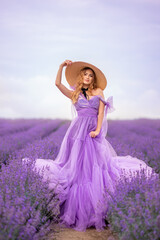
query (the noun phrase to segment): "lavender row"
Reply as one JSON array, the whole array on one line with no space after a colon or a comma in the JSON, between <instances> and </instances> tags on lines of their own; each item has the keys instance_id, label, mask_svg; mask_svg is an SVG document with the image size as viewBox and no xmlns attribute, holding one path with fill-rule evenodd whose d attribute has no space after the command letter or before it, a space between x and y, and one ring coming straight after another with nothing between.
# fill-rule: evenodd
<instances>
[{"instance_id":1,"label":"lavender row","mask_svg":"<svg viewBox=\"0 0 160 240\"><path fill-rule=\"evenodd\" d=\"M38 175L31 173L31 166L26 166L30 169L21 166L21 161L22 157L52 159L56 158L60 148L61 143L71 121L61 121L56 131L52 132L46 132L43 137L29 142L24 143L22 147L13 149L10 153L10 163L7 168L3 168L0 177L0 186L4 185L1 192L2 197L0 201L4 213L0 215L2 217L0 228L4 230L1 234L0 238L5 239L9 239L9 236L15 236L15 239L30 239L29 236L36 237L39 233L47 231L47 225L49 228L49 224L47 216L52 213L53 221L56 221L55 213L57 208L54 204L57 200L53 194L53 207L51 212L51 208L46 202L49 195L47 191L47 186L38 177ZM116 192L116 201L111 202L109 212L106 218L110 220L112 229L118 232L121 239L155 239L150 237L149 232L156 238L158 233L157 227L159 223L159 216L160 210L159 203L160 203L158 179L154 179L147 182L147 180L142 178L143 182L139 178L134 178L131 183L125 182L120 182ZM149 153L153 158L151 161L153 165L159 164L158 151L159 122L152 124L152 121L145 121L139 127L139 122L130 121L126 122L111 121L109 123L108 136L106 137L113 146L118 153L118 155L129 154L129 155L142 156L147 162L147 154L144 150L149 149ZM17 205L18 210L17 216L13 207ZM150 202L145 211L144 209L146 202ZM29 219L25 220L25 216L28 216L26 212L29 212ZM18 204L18 199L24 198L24 201L20 200L20 204ZM140 129L136 132L135 134L135 129ZM149 218L149 223L148 225L147 218ZM26 206L21 209L22 205ZM152 191L152 195L148 195ZM128 142L127 140L126 133L128 137ZM37 196L38 190L40 192ZM10 195L9 199L6 198ZM43 211L42 217L40 216ZM35 204L33 203L35 199Z\"/></svg>"},{"instance_id":2,"label":"lavender row","mask_svg":"<svg viewBox=\"0 0 160 240\"><path fill-rule=\"evenodd\" d=\"M40 171L32 170L34 162L26 163L28 164L23 163L23 166L20 160L14 160L16 161L11 161L9 165L2 165L0 176L0 231L0 239L11 240L9 239L38 240L47 233L50 229L50 223L58 221L59 209L59 201L58 197L55 193L54 189L49 190L48 181L43 180L43 172L39 175Z\"/></svg>"},{"instance_id":3,"label":"lavender row","mask_svg":"<svg viewBox=\"0 0 160 240\"><path fill-rule=\"evenodd\" d=\"M0 140L0 162L7 163L10 154L11 156L12 152L23 148L27 143L31 143L36 140L38 139L42 139L49 135L53 132L57 130L63 122L64 121L58 120L60 119L56 119L54 120L49 120L40 124L39 124L32 128L27 131L24 131L7 136L1 137Z\"/></svg>"},{"instance_id":4,"label":"lavender row","mask_svg":"<svg viewBox=\"0 0 160 240\"><path fill-rule=\"evenodd\" d=\"M113 121L109 122L108 133L106 137L106 138L112 145L116 151L118 156L119 155L123 156L130 155L136 157L143 160L149 165L154 168L155 172L160 172L160 140L159 142L160 136L160 120L145 120L141 121L135 120L133 121L129 120L127 121Z\"/></svg>"},{"instance_id":5,"label":"lavender row","mask_svg":"<svg viewBox=\"0 0 160 240\"><path fill-rule=\"evenodd\" d=\"M13 119L7 120L2 120L1 118L0 125L0 136L1 136L17 133L22 131L26 131L38 124L40 124L46 122L46 120L44 119L17 119L11 120Z\"/></svg>"},{"instance_id":6,"label":"lavender row","mask_svg":"<svg viewBox=\"0 0 160 240\"><path fill-rule=\"evenodd\" d=\"M38 239L50 230L50 222L58 222L59 205L58 198L54 193L54 189L50 192L48 189L47 185L43 182L43 178L36 173L32 171L33 167L34 161L30 161L29 164L24 167L21 160L23 157L30 156L30 158L34 158L38 157L48 158L52 157L54 159L58 153L63 138L69 126L70 121L61 121L58 130L52 133L48 136L42 139L38 139L32 142L25 145L23 149L13 151L10 157L9 166L8 164L5 168L3 164L0 179L0 184L3 185L0 192L1 198L0 203L3 207L1 210L6 213L1 216L0 223L0 229L4 229L1 232L0 238L5 239L10 239L11 237L15 239Z\"/></svg>"},{"instance_id":7,"label":"lavender row","mask_svg":"<svg viewBox=\"0 0 160 240\"><path fill-rule=\"evenodd\" d=\"M59 127L57 131L54 132L47 137L46 137L43 139L39 139L31 143L29 143L21 149L19 150L13 151L10 155L10 160L14 159L12 158L18 159L16 158L21 159L26 157L32 159L32 160L37 158L50 159L55 159L59 151L62 141L67 130L70 124L70 121L65 121L65 123Z\"/></svg>"},{"instance_id":8,"label":"lavender row","mask_svg":"<svg viewBox=\"0 0 160 240\"><path fill-rule=\"evenodd\" d=\"M159 176L152 175L148 180L146 177L144 168L139 174L135 176L131 173L132 177L131 181L128 181L124 175L120 179L114 194L110 192L106 188L106 200L110 199L108 204L109 206L107 214L106 219L110 222L109 227L118 234L120 240L136 239L147 240L159 239L160 233L160 180Z\"/></svg>"},{"instance_id":9,"label":"lavender row","mask_svg":"<svg viewBox=\"0 0 160 240\"><path fill-rule=\"evenodd\" d=\"M109 131L107 135L112 138L114 137L123 138L127 135L131 133L135 133L136 135L141 137L142 136L146 137L149 136L155 138L159 138L160 136L160 119L156 120L152 119L138 119L136 120L116 120L112 121L108 120L109 126L108 131ZM126 143L127 141L127 136L126 138Z\"/></svg>"}]
</instances>

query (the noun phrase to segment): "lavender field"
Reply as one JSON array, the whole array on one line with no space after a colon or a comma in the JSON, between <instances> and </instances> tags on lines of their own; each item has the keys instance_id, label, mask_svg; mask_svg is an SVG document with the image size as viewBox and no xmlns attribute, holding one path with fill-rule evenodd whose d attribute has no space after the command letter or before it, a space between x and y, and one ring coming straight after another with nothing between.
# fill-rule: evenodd
<instances>
[{"instance_id":1,"label":"lavender field","mask_svg":"<svg viewBox=\"0 0 160 240\"><path fill-rule=\"evenodd\" d=\"M28 157L33 160L36 158L55 159L59 151L64 136L69 126L71 121L67 120L53 119L19 119L15 120L7 119L0 119L0 215L0 239L39 239L49 231L51 222L58 222L59 205L57 197L53 191L49 190L47 182L42 181L42 176L37 172L32 172L34 161L22 166L21 158ZM118 233L120 239L153 239L157 240L160 239L160 184L159 177L147 180L142 171L141 176L134 177L130 183L125 179L121 180L117 189L116 196L116 200L113 196L106 219L111 223L109 225L112 230ZM111 144L115 150L117 154L122 156L129 155L143 160L159 174L160 172L160 120L139 119L137 120L108 120L108 132L106 138Z\"/></svg>"}]
</instances>

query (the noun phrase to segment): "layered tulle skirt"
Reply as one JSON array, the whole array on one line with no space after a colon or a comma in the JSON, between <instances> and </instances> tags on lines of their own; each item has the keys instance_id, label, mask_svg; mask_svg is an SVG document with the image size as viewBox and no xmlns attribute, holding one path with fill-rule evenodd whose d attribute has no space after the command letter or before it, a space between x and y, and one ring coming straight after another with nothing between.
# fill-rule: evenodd
<instances>
[{"instance_id":1,"label":"layered tulle skirt","mask_svg":"<svg viewBox=\"0 0 160 240\"><path fill-rule=\"evenodd\" d=\"M97 122L97 117L91 116L85 117L81 116L73 120L70 125L61 144L60 150L55 160L51 159L35 159L35 168L40 169L46 167L43 175L45 180L49 179L49 187L54 188L59 197L60 203L60 221L68 227L71 227L79 231L85 231L87 227L95 226L96 230L98 231L102 230L105 225L105 217L107 213L109 198L110 198L109 193L107 196L106 188L111 192L114 192L117 183L122 174L123 169L125 169L126 175L130 178L130 171L136 171L144 168L151 172L153 170L148 166L146 165L144 161L130 156L118 156L111 145L104 136L101 130L100 134L93 139L89 134L90 132L95 130Z\"/></svg>"}]
</instances>

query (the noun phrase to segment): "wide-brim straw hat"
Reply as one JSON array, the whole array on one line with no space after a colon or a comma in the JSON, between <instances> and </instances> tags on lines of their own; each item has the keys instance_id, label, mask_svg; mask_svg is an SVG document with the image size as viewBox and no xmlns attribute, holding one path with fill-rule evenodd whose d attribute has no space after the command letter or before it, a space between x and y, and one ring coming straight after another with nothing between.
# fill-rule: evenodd
<instances>
[{"instance_id":1,"label":"wide-brim straw hat","mask_svg":"<svg viewBox=\"0 0 160 240\"><path fill-rule=\"evenodd\" d=\"M97 83L97 87L101 88L103 91L106 88L107 84L107 80L105 76L101 70L95 66L89 63L84 62L80 61L74 61L76 62L72 62L71 65L68 65L65 70L65 75L66 79L70 86L75 86L77 78L77 77L80 73L81 69L83 69L85 67L89 67L94 70L94 71L96 75Z\"/></svg>"}]
</instances>

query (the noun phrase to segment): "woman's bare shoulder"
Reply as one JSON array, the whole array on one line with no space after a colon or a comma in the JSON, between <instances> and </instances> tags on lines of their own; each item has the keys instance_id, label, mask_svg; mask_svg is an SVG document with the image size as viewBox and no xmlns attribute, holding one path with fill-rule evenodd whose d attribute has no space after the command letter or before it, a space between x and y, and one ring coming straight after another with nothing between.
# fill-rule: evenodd
<instances>
[{"instance_id":1,"label":"woman's bare shoulder","mask_svg":"<svg viewBox=\"0 0 160 240\"><path fill-rule=\"evenodd\" d=\"M100 95L104 100L105 98L102 88L101 90L101 88L97 88L97 92L96 95Z\"/></svg>"},{"instance_id":2,"label":"woman's bare shoulder","mask_svg":"<svg viewBox=\"0 0 160 240\"><path fill-rule=\"evenodd\" d=\"M103 94L103 90L100 88L95 88L93 91L94 95L100 95L98 94L102 95Z\"/></svg>"}]
</instances>

